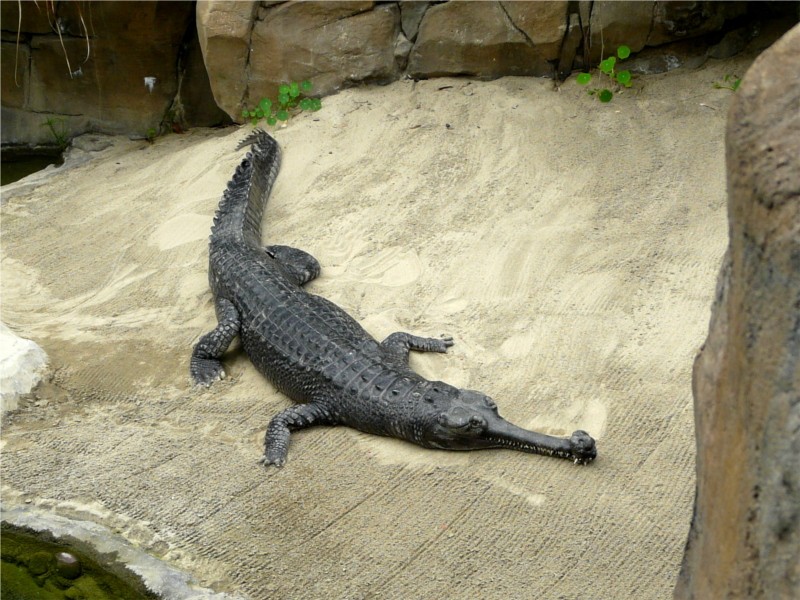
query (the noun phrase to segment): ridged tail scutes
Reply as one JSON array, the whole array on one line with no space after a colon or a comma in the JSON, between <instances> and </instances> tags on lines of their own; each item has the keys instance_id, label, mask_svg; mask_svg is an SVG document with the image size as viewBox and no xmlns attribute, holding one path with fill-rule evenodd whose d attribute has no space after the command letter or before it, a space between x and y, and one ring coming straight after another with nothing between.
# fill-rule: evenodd
<instances>
[{"instance_id":1,"label":"ridged tail scutes","mask_svg":"<svg viewBox=\"0 0 800 600\"><path fill-rule=\"evenodd\" d=\"M237 147L237 151L250 145L251 149L245 156L237 167L224 192L214 219L211 238L232 237L256 246L261 246L261 222L268 198L279 171L281 158L279 146L273 137L263 130L255 128Z\"/></svg>"}]
</instances>

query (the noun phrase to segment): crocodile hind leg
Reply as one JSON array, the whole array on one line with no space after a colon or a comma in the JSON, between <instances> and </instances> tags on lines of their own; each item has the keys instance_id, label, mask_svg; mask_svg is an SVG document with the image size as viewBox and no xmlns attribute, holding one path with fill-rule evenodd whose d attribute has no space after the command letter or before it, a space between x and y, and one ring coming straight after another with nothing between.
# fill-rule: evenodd
<instances>
[{"instance_id":1,"label":"crocodile hind leg","mask_svg":"<svg viewBox=\"0 0 800 600\"><path fill-rule=\"evenodd\" d=\"M290 432L316 425L331 424L330 415L325 407L320 403L312 402L307 404L294 405L275 416L269 423L265 437L265 452L260 462L265 465L274 465L280 468L285 464L288 452Z\"/></svg>"},{"instance_id":2,"label":"crocodile hind leg","mask_svg":"<svg viewBox=\"0 0 800 600\"><path fill-rule=\"evenodd\" d=\"M281 245L273 245L265 247L265 251L281 265L286 272L298 285L302 285L312 280L318 276L320 272L320 264L313 256L302 250L293 247Z\"/></svg>"},{"instance_id":3,"label":"crocodile hind leg","mask_svg":"<svg viewBox=\"0 0 800 600\"><path fill-rule=\"evenodd\" d=\"M229 301L223 298L218 298L215 303L218 325L210 332L202 336L193 350L190 363L190 375L195 384L210 386L213 382L224 378L225 374L223 366L220 360L234 338L239 333L240 325L240 316L234 305Z\"/></svg>"},{"instance_id":4,"label":"crocodile hind leg","mask_svg":"<svg viewBox=\"0 0 800 600\"><path fill-rule=\"evenodd\" d=\"M381 344L381 346L399 359L405 364L407 364L410 350L425 352L434 352L445 353L447 349L453 345L453 338L449 336L443 336L440 338L427 338L415 336L404 332L395 332L387 337Z\"/></svg>"}]
</instances>

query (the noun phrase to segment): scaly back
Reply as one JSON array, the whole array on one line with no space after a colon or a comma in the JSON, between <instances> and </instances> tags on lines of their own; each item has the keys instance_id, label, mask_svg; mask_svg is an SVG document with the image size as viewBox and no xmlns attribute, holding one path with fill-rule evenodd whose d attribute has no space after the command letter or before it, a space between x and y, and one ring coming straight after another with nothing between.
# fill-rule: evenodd
<instances>
[{"instance_id":1,"label":"scaly back","mask_svg":"<svg viewBox=\"0 0 800 600\"><path fill-rule=\"evenodd\" d=\"M228 184L216 213L211 232L211 240L232 239L255 246L261 246L261 222L268 198L279 171L281 158L279 145L271 136L261 129L256 129L238 145L237 150L247 146L253 147L242 160Z\"/></svg>"}]
</instances>

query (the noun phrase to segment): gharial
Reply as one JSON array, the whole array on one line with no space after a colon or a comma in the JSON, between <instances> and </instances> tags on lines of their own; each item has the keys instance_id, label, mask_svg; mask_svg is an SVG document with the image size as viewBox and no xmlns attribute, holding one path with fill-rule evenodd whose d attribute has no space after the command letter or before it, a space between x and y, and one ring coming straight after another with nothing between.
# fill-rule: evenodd
<instances>
[{"instance_id":1,"label":"gharial","mask_svg":"<svg viewBox=\"0 0 800 600\"><path fill-rule=\"evenodd\" d=\"M221 359L237 334L249 359L277 388L298 403L274 416L266 430L263 464L283 466L287 458L290 432L315 425L345 425L367 433L403 439L427 448L454 450L505 448L569 459L580 465L593 461L597 454L595 441L586 431L578 430L565 439L525 430L500 417L495 401L480 392L456 388L440 381L429 381L411 370L408 361L409 351L444 352L453 344L452 337L425 338L398 331L379 343L342 309L324 298L307 292L301 287L320 273L319 261L302 250L282 245L261 246L262 214L279 170L281 153L277 142L263 130L255 130L236 149L252 146L237 168L222 197L212 226L209 247L209 280L219 324L200 338L191 355L190 374L195 383L207 386L225 376Z\"/></svg>"}]
</instances>

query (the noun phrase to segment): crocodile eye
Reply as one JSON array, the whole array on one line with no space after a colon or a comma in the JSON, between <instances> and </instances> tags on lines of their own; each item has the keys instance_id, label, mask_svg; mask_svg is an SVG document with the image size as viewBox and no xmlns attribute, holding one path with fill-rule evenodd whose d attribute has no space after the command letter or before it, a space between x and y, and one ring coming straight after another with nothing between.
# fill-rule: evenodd
<instances>
[{"instance_id":1,"label":"crocodile eye","mask_svg":"<svg viewBox=\"0 0 800 600\"><path fill-rule=\"evenodd\" d=\"M474 428L481 428L485 426L485 420L481 417L477 415L470 416L470 426Z\"/></svg>"},{"instance_id":2,"label":"crocodile eye","mask_svg":"<svg viewBox=\"0 0 800 600\"><path fill-rule=\"evenodd\" d=\"M484 402L488 408L496 410L497 409L497 405L496 404L490 397L486 396L484 398Z\"/></svg>"}]
</instances>

